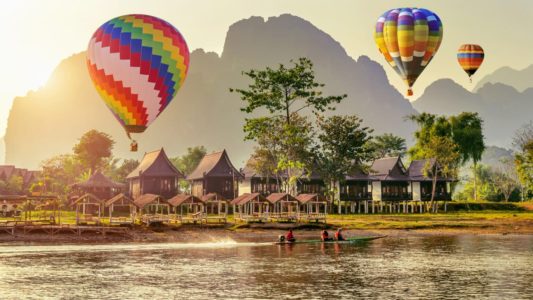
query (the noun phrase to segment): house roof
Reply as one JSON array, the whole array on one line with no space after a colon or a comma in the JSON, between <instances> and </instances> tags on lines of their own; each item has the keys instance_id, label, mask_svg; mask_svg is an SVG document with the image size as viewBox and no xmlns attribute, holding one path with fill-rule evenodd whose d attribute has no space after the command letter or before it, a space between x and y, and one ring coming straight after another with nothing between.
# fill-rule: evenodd
<instances>
[{"instance_id":1,"label":"house roof","mask_svg":"<svg viewBox=\"0 0 533 300\"><path fill-rule=\"evenodd\" d=\"M136 205L141 209L145 207L146 205L151 204L157 201L162 202L164 203L162 204L169 204L165 202L164 202L162 197L158 195L152 194L143 194L134 200L134 204Z\"/></svg>"},{"instance_id":2,"label":"house roof","mask_svg":"<svg viewBox=\"0 0 533 300\"><path fill-rule=\"evenodd\" d=\"M345 179L348 181L368 181L374 179L370 175L359 169L357 169L348 174Z\"/></svg>"},{"instance_id":3,"label":"house roof","mask_svg":"<svg viewBox=\"0 0 533 300\"><path fill-rule=\"evenodd\" d=\"M120 183L114 182L99 171L94 172L89 179L83 182L73 184L72 186L74 187L83 188L122 188L126 185Z\"/></svg>"},{"instance_id":4,"label":"house roof","mask_svg":"<svg viewBox=\"0 0 533 300\"><path fill-rule=\"evenodd\" d=\"M231 204L236 205L241 205L249 202L253 200L266 201L268 201L265 197L258 193L246 193L236 198L231 201Z\"/></svg>"},{"instance_id":5,"label":"house roof","mask_svg":"<svg viewBox=\"0 0 533 300\"><path fill-rule=\"evenodd\" d=\"M375 160L372 165L370 169L370 173L374 180L391 181L406 181L410 180L406 170L399 156L389 157Z\"/></svg>"},{"instance_id":6,"label":"house roof","mask_svg":"<svg viewBox=\"0 0 533 300\"><path fill-rule=\"evenodd\" d=\"M300 195L296 196L296 199L303 204L306 203L313 201L311 202L325 202L327 201L324 196L317 194L298 194Z\"/></svg>"},{"instance_id":7,"label":"house roof","mask_svg":"<svg viewBox=\"0 0 533 300\"><path fill-rule=\"evenodd\" d=\"M165 176L172 177L179 177L184 178L183 174L171 163L163 148L161 149L146 153L137 168L132 171L126 178L129 179L137 178L141 176L157 176L161 177Z\"/></svg>"},{"instance_id":8,"label":"house roof","mask_svg":"<svg viewBox=\"0 0 533 300\"><path fill-rule=\"evenodd\" d=\"M187 180L195 180L204 178L204 176L217 177L230 177L235 176L237 179L243 176L233 165L230 160L225 149L224 151L206 154L202 159L194 171L188 176L187 175Z\"/></svg>"},{"instance_id":9,"label":"house roof","mask_svg":"<svg viewBox=\"0 0 533 300\"><path fill-rule=\"evenodd\" d=\"M96 204L100 205L104 203L104 201L98 197L93 194L89 193L87 193L83 195L74 200L75 201L71 204L73 205L77 204L81 202L85 202L86 204ZM85 200L89 200L86 203L85 201Z\"/></svg>"},{"instance_id":10,"label":"house roof","mask_svg":"<svg viewBox=\"0 0 533 300\"><path fill-rule=\"evenodd\" d=\"M217 193L208 193L208 194L201 197L201 200L205 202L212 201L224 201L228 200L226 199L221 195Z\"/></svg>"},{"instance_id":11,"label":"house roof","mask_svg":"<svg viewBox=\"0 0 533 300\"><path fill-rule=\"evenodd\" d=\"M11 165L1 165L0 168L0 179L8 179L12 176L14 169L15 171L15 166Z\"/></svg>"},{"instance_id":12,"label":"house roof","mask_svg":"<svg viewBox=\"0 0 533 300\"><path fill-rule=\"evenodd\" d=\"M120 193L109 199L106 201L105 202L105 207L108 207L115 203L119 201L122 201L122 205L125 201L126 202L129 204L135 205L136 206L133 200L124 194L122 193Z\"/></svg>"},{"instance_id":13,"label":"house roof","mask_svg":"<svg viewBox=\"0 0 533 300\"><path fill-rule=\"evenodd\" d=\"M178 194L167 201L171 206L176 207L183 204L188 203L186 204L199 203L203 203L202 199L198 197L192 195L184 194Z\"/></svg>"},{"instance_id":14,"label":"house roof","mask_svg":"<svg viewBox=\"0 0 533 300\"><path fill-rule=\"evenodd\" d=\"M265 198L273 204L285 199L287 201L298 201L295 197L287 193L273 193L268 196Z\"/></svg>"},{"instance_id":15,"label":"house roof","mask_svg":"<svg viewBox=\"0 0 533 300\"><path fill-rule=\"evenodd\" d=\"M419 160L413 160L410 165L407 171L409 176L411 180L416 181L430 181L433 179L430 177L428 177L424 175L424 169L425 165L428 160L429 159L423 159ZM453 181L453 179L449 178L444 178L439 175L436 179L441 181L444 180L449 181ZM430 167L432 168L436 162L435 158L431 158L430 160L429 158Z\"/></svg>"}]
</instances>

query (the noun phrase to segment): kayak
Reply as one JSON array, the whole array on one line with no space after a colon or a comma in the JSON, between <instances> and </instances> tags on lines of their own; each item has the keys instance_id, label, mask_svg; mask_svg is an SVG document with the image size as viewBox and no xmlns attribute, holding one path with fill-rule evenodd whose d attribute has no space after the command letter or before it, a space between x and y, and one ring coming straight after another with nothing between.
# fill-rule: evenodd
<instances>
[{"instance_id":1,"label":"kayak","mask_svg":"<svg viewBox=\"0 0 533 300\"><path fill-rule=\"evenodd\" d=\"M361 242L365 242L374 240L386 237L387 236L376 236L372 237L358 237L348 238L342 241L332 241L312 240L297 240L293 242L283 241L285 242L274 242L273 244L279 245L294 244L316 243L333 244L348 244Z\"/></svg>"}]
</instances>

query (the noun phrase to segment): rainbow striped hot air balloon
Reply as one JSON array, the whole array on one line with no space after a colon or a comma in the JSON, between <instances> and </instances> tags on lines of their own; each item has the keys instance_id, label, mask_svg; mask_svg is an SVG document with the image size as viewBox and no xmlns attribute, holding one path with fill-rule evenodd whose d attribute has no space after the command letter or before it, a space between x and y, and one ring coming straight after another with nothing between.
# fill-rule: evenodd
<instances>
[{"instance_id":1,"label":"rainbow striped hot air balloon","mask_svg":"<svg viewBox=\"0 0 533 300\"><path fill-rule=\"evenodd\" d=\"M437 52L442 41L443 35L443 27L440 18L434 13L429 10L421 8L396 8L388 11L378 18L374 33L375 41L380 51L390 65L401 77L408 87L407 95L412 96L412 87L419 76Z\"/></svg>"},{"instance_id":2,"label":"rainbow striped hot air balloon","mask_svg":"<svg viewBox=\"0 0 533 300\"><path fill-rule=\"evenodd\" d=\"M189 52L186 42L178 30L166 21L152 16L137 14L132 14L118 17L110 20L99 27L90 40L87 53L87 65L90 76L99 94L113 114L125 129L129 138L131 133L142 133L159 116L172 100L185 80L189 66ZM132 151L136 151L136 144L133 140Z\"/></svg>"},{"instance_id":3,"label":"rainbow striped hot air balloon","mask_svg":"<svg viewBox=\"0 0 533 300\"><path fill-rule=\"evenodd\" d=\"M482 47L478 45L474 44L464 44L458 49L457 58L460 65L463 69L468 75L471 83L471 78L475 73L478 69L482 63L484 59L484 51Z\"/></svg>"}]
</instances>

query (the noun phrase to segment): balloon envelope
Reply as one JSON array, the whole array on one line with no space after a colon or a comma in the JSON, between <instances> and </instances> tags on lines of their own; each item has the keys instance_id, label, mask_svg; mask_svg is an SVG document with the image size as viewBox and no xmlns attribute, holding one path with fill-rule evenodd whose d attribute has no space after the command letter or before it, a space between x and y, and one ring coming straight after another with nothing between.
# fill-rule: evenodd
<instances>
[{"instance_id":1,"label":"balloon envelope","mask_svg":"<svg viewBox=\"0 0 533 300\"><path fill-rule=\"evenodd\" d=\"M170 103L185 80L189 66L189 52L186 42L178 30L164 20L148 15L133 14L118 17L110 20L99 27L90 40L87 53L87 66L94 85L101 97L128 134L143 132Z\"/></svg>"},{"instance_id":2,"label":"balloon envelope","mask_svg":"<svg viewBox=\"0 0 533 300\"><path fill-rule=\"evenodd\" d=\"M458 49L457 58L460 65L463 69L468 75L470 78L476 72L482 63L484 59L484 51L481 46L474 44L464 44Z\"/></svg>"},{"instance_id":3,"label":"balloon envelope","mask_svg":"<svg viewBox=\"0 0 533 300\"><path fill-rule=\"evenodd\" d=\"M443 26L439 17L434 13L429 10L421 8L396 8L388 11L378 18L374 33L374 38L379 50L391 66L401 77L408 87L408 95L412 95L411 88L419 76L437 52L442 41L443 35Z\"/></svg>"}]
</instances>

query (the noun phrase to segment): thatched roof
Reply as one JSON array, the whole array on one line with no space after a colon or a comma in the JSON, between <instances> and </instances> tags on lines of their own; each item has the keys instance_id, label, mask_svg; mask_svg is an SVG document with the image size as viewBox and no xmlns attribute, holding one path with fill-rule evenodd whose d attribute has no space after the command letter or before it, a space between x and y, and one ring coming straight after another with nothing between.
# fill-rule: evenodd
<instances>
[{"instance_id":1,"label":"thatched roof","mask_svg":"<svg viewBox=\"0 0 533 300\"><path fill-rule=\"evenodd\" d=\"M173 177L184 178L183 174L171 163L165 152L163 148L162 149L146 153L137 168L132 171L127 177L128 179L137 178L141 176L168 177Z\"/></svg>"},{"instance_id":2,"label":"thatched roof","mask_svg":"<svg viewBox=\"0 0 533 300\"><path fill-rule=\"evenodd\" d=\"M298 194L300 195L296 196L296 199L303 204L310 202L327 202L327 200L324 196L317 194Z\"/></svg>"},{"instance_id":3,"label":"thatched roof","mask_svg":"<svg viewBox=\"0 0 533 300\"><path fill-rule=\"evenodd\" d=\"M121 194L118 194L113 197L112 198L105 201L105 207L108 207L118 202L119 201L121 201L120 204L124 204L126 203L131 204L136 206L133 200L124 194L123 193L119 193Z\"/></svg>"},{"instance_id":4,"label":"thatched roof","mask_svg":"<svg viewBox=\"0 0 533 300\"><path fill-rule=\"evenodd\" d=\"M389 157L375 160L372 165L370 169L370 173L373 178L377 180L390 181L406 181L410 180L406 170L399 156Z\"/></svg>"},{"instance_id":5,"label":"thatched roof","mask_svg":"<svg viewBox=\"0 0 533 300\"><path fill-rule=\"evenodd\" d=\"M296 198L291 195L287 193L273 193L268 196L265 198L273 204L283 200L288 201L298 201L297 198Z\"/></svg>"},{"instance_id":6,"label":"thatched roof","mask_svg":"<svg viewBox=\"0 0 533 300\"><path fill-rule=\"evenodd\" d=\"M126 185L120 183L114 182L99 171L96 171L89 179L83 182L73 184L72 187L83 188L122 188Z\"/></svg>"},{"instance_id":7,"label":"thatched roof","mask_svg":"<svg viewBox=\"0 0 533 300\"><path fill-rule=\"evenodd\" d=\"M176 207L183 204L188 203L186 204L199 203L203 203L203 201L199 198L195 196L191 195L183 194L178 194L167 201L171 206Z\"/></svg>"},{"instance_id":8,"label":"thatched roof","mask_svg":"<svg viewBox=\"0 0 533 300\"><path fill-rule=\"evenodd\" d=\"M169 204L165 202L161 196L153 194L143 194L134 200L134 204L141 209L145 207L147 205L155 203L163 204L167 204L168 205Z\"/></svg>"},{"instance_id":9,"label":"thatched roof","mask_svg":"<svg viewBox=\"0 0 533 300\"><path fill-rule=\"evenodd\" d=\"M250 194L251 193L246 193L236 198L231 201L231 204L236 205L241 205L249 202L255 200L264 201L268 201L265 197L258 193L254 193Z\"/></svg>"},{"instance_id":10,"label":"thatched roof","mask_svg":"<svg viewBox=\"0 0 533 300\"><path fill-rule=\"evenodd\" d=\"M223 196L218 193L208 193L208 194L201 197L201 200L205 202L214 201L228 201Z\"/></svg>"},{"instance_id":11,"label":"thatched roof","mask_svg":"<svg viewBox=\"0 0 533 300\"><path fill-rule=\"evenodd\" d=\"M209 154L205 155L200 162L196 168L192 173L187 176L187 180L195 180L204 178L204 176L217 177L230 177L241 178L243 175L234 167L229 158L225 149L222 151Z\"/></svg>"},{"instance_id":12,"label":"thatched roof","mask_svg":"<svg viewBox=\"0 0 533 300\"><path fill-rule=\"evenodd\" d=\"M95 204L99 205L104 204L104 200L101 199L93 194L89 193L87 193L83 195L74 200L75 201L71 204L74 205L83 202L84 202L87 204Z\"/></svg>"}]
</instances>

